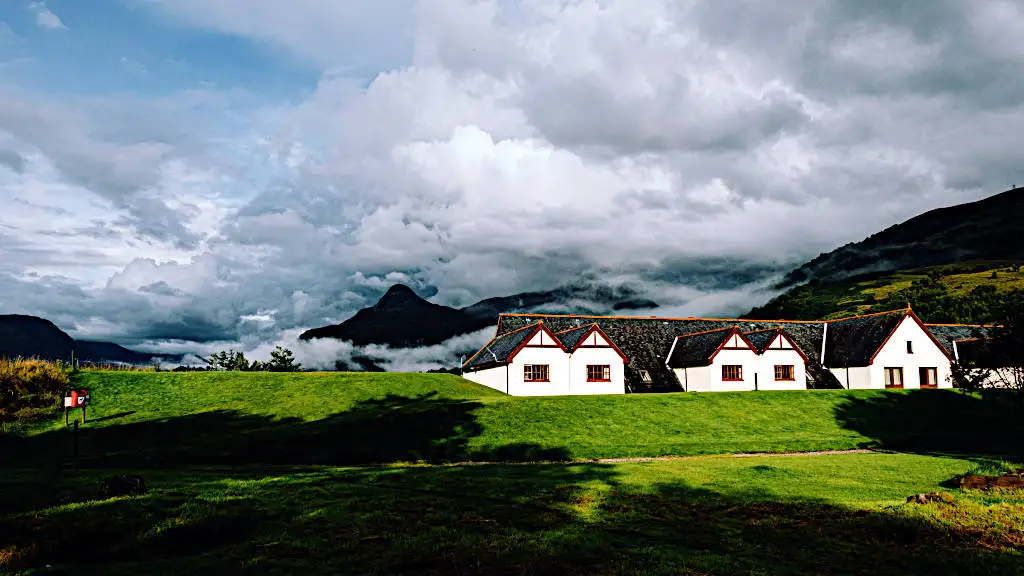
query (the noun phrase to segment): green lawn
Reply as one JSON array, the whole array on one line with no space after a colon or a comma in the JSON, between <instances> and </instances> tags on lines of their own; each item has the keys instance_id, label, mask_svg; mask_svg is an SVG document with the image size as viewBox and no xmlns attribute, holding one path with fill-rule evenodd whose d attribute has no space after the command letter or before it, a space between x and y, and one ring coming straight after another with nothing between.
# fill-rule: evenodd
<instances>
[{"instance_id":1,"label":"green lawn","mask_svg":"<svg viewBox=\"0 0 1024 576\"><path fill-rule=\"evenodd\" d=\"M151 489L146 496L98 501L90 499L98 478L113 471L83 470L42 478L37 470L11 470L0 482L4 495L43 490L52 501L37 505L21 499L13 515L0 522L0 567L35 569L47 563L58 573L95 574L295 573L423 574L612 574L616 573L697 574L1024 574L1024 493L1005 493L992 497L956 491L954 504L905 505L907 495L938 490L975 464L960 458L895 454L852 454L821 456L704 457L643 463L519 464L337 468L317 467L161 470L145 471ZM89 553L76 556L84 544Z\"/></svg>"},{"instance_id":2,"label":"green lawn","mask_svg":"<svg viewBox=\"0 0 1024 576\"><path fill-rule=\"evenodd\" d=\"M510 397L450 375L418 374L338 374L92 372L78 375L75 383L90 388L94 400L80 434L80 460L115 465L146 466L242 464L319 464L342 465L404 461L468 461L570 460L619 457L820 450L872 447L921 452L1018 453L1023 423L1004 406L952 391L823 391L595 396L528 398ZM0 449L21 459L71 453L71 435L59 417L52 422L0 438Z\"/></svg>"},{"instance_id":3,"label":"green lawn","mask_svg":"<svg viewBox=\"0 0 1024 576\"><path fill-rule=\"evenodd\" d=\"M73 433L59 419L0 435L0 572L99 574L273 573L460 574L1024 574L1024 493L976 494L953 489L953 477L980 466L997 469L1020 461L1022 420L1012 405L950 391L832 391L512 398L449 375L85 372L75 382L92 390L93 404L79 433L79 457L72 459ZM142 474L151 489L145 496L96 500L99 480L117 473ZM739 457L703 454L842 449L867 446L903 453ZM953 492L954 504L905 505L907 495L940 490ZM689 454L681 459L618 463L579 461L583 459ZM534 461L530 463L457 464L469 461Z\"/></svg>"}]
</instances>

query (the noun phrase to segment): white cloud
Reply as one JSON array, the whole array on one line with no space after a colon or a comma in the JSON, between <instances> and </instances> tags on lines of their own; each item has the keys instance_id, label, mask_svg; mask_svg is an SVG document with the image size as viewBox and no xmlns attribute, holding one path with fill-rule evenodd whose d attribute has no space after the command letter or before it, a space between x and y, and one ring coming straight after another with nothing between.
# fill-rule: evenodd
<instances>
[{"instance_id":1,"label":"white cloud","mask_svg":"<svg viewBox=\"0 0 1024 576\"><path fill-rule=\"evenodd\" d=\"M40 1L33 1L29 3L29 8L36 16L36 22L39 27L47 29L67 29L59 17L46 7L45 3Z\"/></svg>"},{"instance_id":2,"label":"white cloud","mask_svg":"<svg viewBox=\"0 0 1024 576\"><path fill-rule=\"evenodd\" d=\"M583 0L572 2L425 1L416 4L225 2L151 0L150 5L188 24L269 43L324 71L317 86L297 102L260 103L237 93L181 92L153 101L121 96L53 101L16 92L0 93L0 150L11 151L0 159L0 199L15 209L0 213L0 235L12 239L0 272L13 278L0 306L53 317L80 329L150 344L179 337L195 338L197 350L231 341L258 351L312 326L342 321L398 281L438 293L434 301L464 305L485 297L554 288L584 277L639 286L673 314L739 313L766 297L761 282L776 271L933 207L976 199L1024 179L1018 159L1024 114L1019 97L1024 71L1009 42L1020 11L1007 2L937 3L934 11L915 18L878 4L796 1L782 5L743 3L743 11L716 2L653 0ZM394 366L425 366L462 343L448 343L435 351L374 351ZM341 343L298 344L308 359L328 365L353 353ZM352 73L350 66L375 66L379 74Z\"/></svg>"}]
</instances>

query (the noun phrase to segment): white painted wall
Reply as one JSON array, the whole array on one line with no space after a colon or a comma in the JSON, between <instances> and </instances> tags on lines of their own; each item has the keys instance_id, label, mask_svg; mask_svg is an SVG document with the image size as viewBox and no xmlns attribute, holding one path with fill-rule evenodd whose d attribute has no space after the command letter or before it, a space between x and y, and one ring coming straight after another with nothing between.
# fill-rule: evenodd
<instances>
[{"instance_id":1,"label":"white painted wall","mask_svg":"<svg viewBox=\"0 0 1024 576\"><path fill-rule=\"evenodd\" d=\"M802 356L796 351L785 337L778 335L759 357L758 364L759 364L757 385L757 390L803 390L807 389L806 371L805 362ZM775 365L794 365L794 381L775 381Z\"/></svg>"},{"instance_id":2,"label":"white painted wall","mask_svg":"<svg viewBox=\"0 0 1024 576\"><path fill-rule=\"evenodd\" d=\"M692 367L680 369L672 369L683 390L689 392L712 392L710 370L710 366L702 366L700 367Z\"/></svg>"},{"instance_id":3,"label":"white painted wall","mask_svg":"<svg viewBox=\"0 0 1024 576\"><path fill-rule=\"evenodd\" d=\"M728 350L722 349L715 357L709 371L709 376L711 391L739 391L754 390L754 380L759 367L759 357L753 349L737 350ZM741 365L743 381L722 381L722 365ZM729 343L728 346L745 345L741 340L738 344Z\"/></svg>"},{"instance_id":4,"label":"white painted wall","mask_svg":"<svg viewBox=\"0 0 1024 576\"><path fill-rule=\"evenodd\" d=\"M951 388L952 384L949 378L950 372L950 361L938 346L912 317L906 316L877 355L870 368L871 387L881 389L885 386L884 368L889 367L903 367L904 389L919 389L919 367L936 367L938 387L943 388ZM906 348L907 340L912 342L913 354L908 354Z\"/></svg>"},{"instance_id":5,"label":"white painted wall","mask_svg":"<svg viewBox=\"0 0 1024 576\"><path fill-rule=\"evenodd\" d=\"M508 365L504 365L483 370L473 371L464 371L463 378L484 386L497 390L501 392L506 392Z\"/></svg>"},{"instance_id":6,"label":"white painted wall","mask_svg":"<svg viewBox=\"0 0 1024 576\"><path fill-rule=\"evenodd\" d=\"M579 347L569 357L569 394L575 395L586 394L625 394L624 373L624 363L622 358L613 348L597 348ZM610 365L611 382L587 382L587 365Z\"/></svg>"},{"instance_id":7,"label":"white painted wall","mask_svg":"<svg viewBox=\"0 0 1024 576\"><path fill-rule=\"evenodd\" d=\"M828 368L836 377L844 388L851 389L869 389L877 387L884 388L884 385L875 386L872 381L872 373L870 367L854 367L850 368Z\"/></svg>"}]
</instances>

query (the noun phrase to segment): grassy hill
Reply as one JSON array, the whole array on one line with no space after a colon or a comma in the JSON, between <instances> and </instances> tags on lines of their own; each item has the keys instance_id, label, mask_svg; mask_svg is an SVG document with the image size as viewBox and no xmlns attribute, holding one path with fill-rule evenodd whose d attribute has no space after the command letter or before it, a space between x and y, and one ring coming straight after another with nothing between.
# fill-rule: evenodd
<instances>
[{"instance_id":1,"label":"grassy hill","mask_svg":"<svg viewBox=\"0 0 1024 576\"><path fill-rule=\"evenodd\" d=\"M977 494L954 490L949 504L905 505L906 495L949 490L954 476L972 471L1001 471L1016 461L1023 424L1007 404L951 391L833 391L513 398L447 374L81 372L74 379L93 393L77 459L72 458L72 435L59 420L0 435L0 572L103 574L169 573L554 574L682 573L889 574L1021 574L1024 493ZM641 462L441 464L469 460L557 460L849 448L871 446L906 452L837 454L824 456L697 456ZM136 497L96 498L101 479L119 473L142 474L150 491Z\"/></svg>"},{"instance_id":2,"label":"grassy hill","mask_svg":"<svg viewBox=\"0 0 1024 576\"><path fill-rule=\"evenodd\" d=\"M207 464L354 464L403 461L547 460L839 449L873 446L920 449L935 446L969 448L983 437L987 451L1014 448L985 436L994 415L981 400L950 391L833 391L595 396L512 398L447 374L82 372L74 382L91 390L93 402L81 435L81 460L147 466ZM67 449L67 437L62 418L0 441L0 449L29 456ZM947 425L945 414L967 427L968 434Z\"/></svg>"},{"instance_id":3,"label":"grassy hill","mask_svg":"<svg viewBox=\"0 0 1024 576\"><path fill-rule=\"evenodd\" d=\"M815 280L791 289L743 316L751 318L829 319L896 309L909 305L928 323L984 323L992 321L1000 306L1009 298L1024 297L1024 269L1018 263L997 261L973 261L962 263L907 270L866 274L829 282Z\"/></svg>"}]
</instances>

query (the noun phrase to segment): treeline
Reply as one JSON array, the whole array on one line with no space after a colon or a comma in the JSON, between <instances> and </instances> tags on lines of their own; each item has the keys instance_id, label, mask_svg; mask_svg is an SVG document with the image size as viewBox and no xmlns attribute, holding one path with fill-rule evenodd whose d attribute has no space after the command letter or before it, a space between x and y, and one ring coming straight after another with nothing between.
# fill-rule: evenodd
<instances>
[{"instance_id":1,"label":"treeline","mask_svg":"<svg viewBox=\"0 0 1024 576\"><path fill-rule=\"evenodd\" d=\"M266 362L261 362L257 360L248 360L242 351L229 350L211 354L207 360L212 370L239 371L297 372L302 370L301 364L295 361L292 351L277 345L270 355L270 360Z\"/></svg>"}]
</instances>

